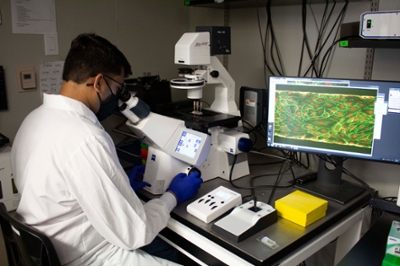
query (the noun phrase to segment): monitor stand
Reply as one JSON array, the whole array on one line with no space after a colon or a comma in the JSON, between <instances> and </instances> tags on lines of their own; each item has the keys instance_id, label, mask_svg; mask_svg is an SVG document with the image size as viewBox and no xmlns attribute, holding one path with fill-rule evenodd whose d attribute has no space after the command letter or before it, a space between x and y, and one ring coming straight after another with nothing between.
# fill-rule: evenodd
<instances>
[{"instance_id":1,"label":"monitor stand","mask_svg":"<svg viewBox=\"0 0 400 266\"><path fill-rule=\"evenodd\" d=\"M356 185L347 181L342 180L343 158L341 157L331 156L332 160L335 161L336 165L333 169L328 169L326 165L326 161L322 159L319 159L319 166L316 180L301 184L296 183L295 187L296 187L302 190L322 197L331 200L344 204L356 197L366 190L364 188Z\"/></svg>"}]
</instances>

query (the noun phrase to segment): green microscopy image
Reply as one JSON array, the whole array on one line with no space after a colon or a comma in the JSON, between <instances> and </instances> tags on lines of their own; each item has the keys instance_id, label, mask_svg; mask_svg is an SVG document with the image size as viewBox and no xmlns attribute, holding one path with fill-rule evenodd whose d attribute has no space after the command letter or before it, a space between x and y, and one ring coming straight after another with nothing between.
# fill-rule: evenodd
<instances>
[{"instance_id":1,"label":"green microscopy image","mask_svg":"<svg viewBox=\"0 0 400 266\"><path fill-rule=\"evenodd\" d=\"M325 148L370 154L372 149L375 117L374 114L374 106L377 96L377 90L356 89L349 90L348 88L338 87L333 87L328 90L317 87L303 91L298 89L302 87L297 85L295 91L292 85L276 86L274 138L283 143Z\"/></svg>"}]
</instances>

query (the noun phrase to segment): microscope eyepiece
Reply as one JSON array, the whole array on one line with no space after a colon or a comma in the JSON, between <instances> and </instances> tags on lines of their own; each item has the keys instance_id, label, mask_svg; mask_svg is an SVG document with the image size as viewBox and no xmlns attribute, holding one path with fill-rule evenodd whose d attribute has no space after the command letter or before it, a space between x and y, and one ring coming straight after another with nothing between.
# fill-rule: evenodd
<instances>
[{"instance_id":1,"label":"microscope eyepiece","mask_svg":"<svg viewBox=\"0 0 400 266\"><path fill-rule=\"evenodd\" d=\"M131 93L125 88L120 89L117 93L117 96L121 101L126 102L131 98Z\"/></svg>"}]
</instances>

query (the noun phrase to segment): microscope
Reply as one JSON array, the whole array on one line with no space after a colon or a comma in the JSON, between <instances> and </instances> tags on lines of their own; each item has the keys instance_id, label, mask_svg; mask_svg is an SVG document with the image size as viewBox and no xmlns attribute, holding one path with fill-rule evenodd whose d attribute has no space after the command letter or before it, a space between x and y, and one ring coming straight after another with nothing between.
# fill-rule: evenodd
<instances>
[{"instance_id":1,"label":"microscope","mask_svg":"<svg viewBox=\"0 0 400 266\"><path fill-rule=\"evenodd\" d=\"M175 46L175 64L202 65L192 73L187 73L182 77L170 81L172 88L188 90L188 98L193 100L193 110L176 110L174 115L169 116L151 112L148 105L125 89L118 93L120 110L127 119L126 125L131 129L140 140L148 145L148 151L145 174L143 180L149 184L144 189L153 194L161 194L165 192L174 176L180 172L188 173L193 169L200 170L203 181L207 181L217 177L233 180L248 174L249 170L246 153L251 149L252 144L248 135L242 132L240 125L240 113L235 102L235 83L216 56L211 56L210 41L210 31L185 33ZM202 96L202 89L207 84L215 84L215 99L210 108L202 109L200 100Z\"/></svg>"},{"instance_id":2,"label":"microscope","mask_svg":"<svg viewBox=\"0 0 400 266\"><path fill-rule=\"evenodd\" d=\"M121 113L128 119L126 124L135 134L140 140L148 145L148 153L145 173L143 179L148 184L144 189L153 194L161 194L166 191L173 177L177 174L181 172L189 173L193 167L197 167L201 165L208 155L211 144L211 137L207 134L186 127L183 121L151 112L149 106L141 100L132 95L128 90L124 89L117 94L119 99L120 109Z\"/></svg>"},{"instance_id":3,"label":"microscope","mask_svg":"<svg viewBox=\"0 0 400 266\"><path fill-rule=\"evenodd\" d=\"M235 101L235 82L216 55L230 54L230 28L222 26L202 26L196 28L196 32L184 33L175 46L175 52L174 63L181 65L197 65L196 69L190 73L183 73L182 77L171 80L171 88L187 90L187 97L193 100L193 110L184 115L182 111L179 117L184 120L187 126L206 132L211 136L211 148L208 156L199 169L202 173L202 177L204 181L219 177L228 180L233 180L249 174L249 169L246 152L250 151L252 144L248 134L243 133L240 112ZM215 92L214 99L209 108L203 109L201 101L203 89L212 86Z\"/></svg>"}]
</instances>

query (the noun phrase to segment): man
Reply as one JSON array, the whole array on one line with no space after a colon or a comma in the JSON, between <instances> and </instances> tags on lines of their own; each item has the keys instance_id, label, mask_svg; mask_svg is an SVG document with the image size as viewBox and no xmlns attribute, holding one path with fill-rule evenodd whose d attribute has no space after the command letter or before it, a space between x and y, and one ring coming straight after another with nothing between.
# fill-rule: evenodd
<instances>
[{"instance_id":1,"label":"man","mask_svg":"<svg viewBox=\"0 0 400 266\"><path fill-rule=\"evenodd\" d=\"M160 197L143 204L138 198L131 186L128 178L118 160L114 144L108 133L104 130L95 114L106 117L103 112L111 109L102 107L116 101L115 95L123 84L124 78L132 74L130 65L125 57L115 46L105 39L94 34L81 34L72 41L70 50L66 58L63 73L63 83L59 95L44 95L43 104L28 115L23 122L13 143L11 158L16 186L21 194L21 200L16 212L23 217L26 223L33 226L50 237L55 247L62 264L77 265L166 265L171 262L150 255L139 248L149 244L166 225L170 212L178 203L194 196L197 192L202 181L196 174L187 176L179 174L172 180L169 190Z\"/></svg>"}]
</instances>

